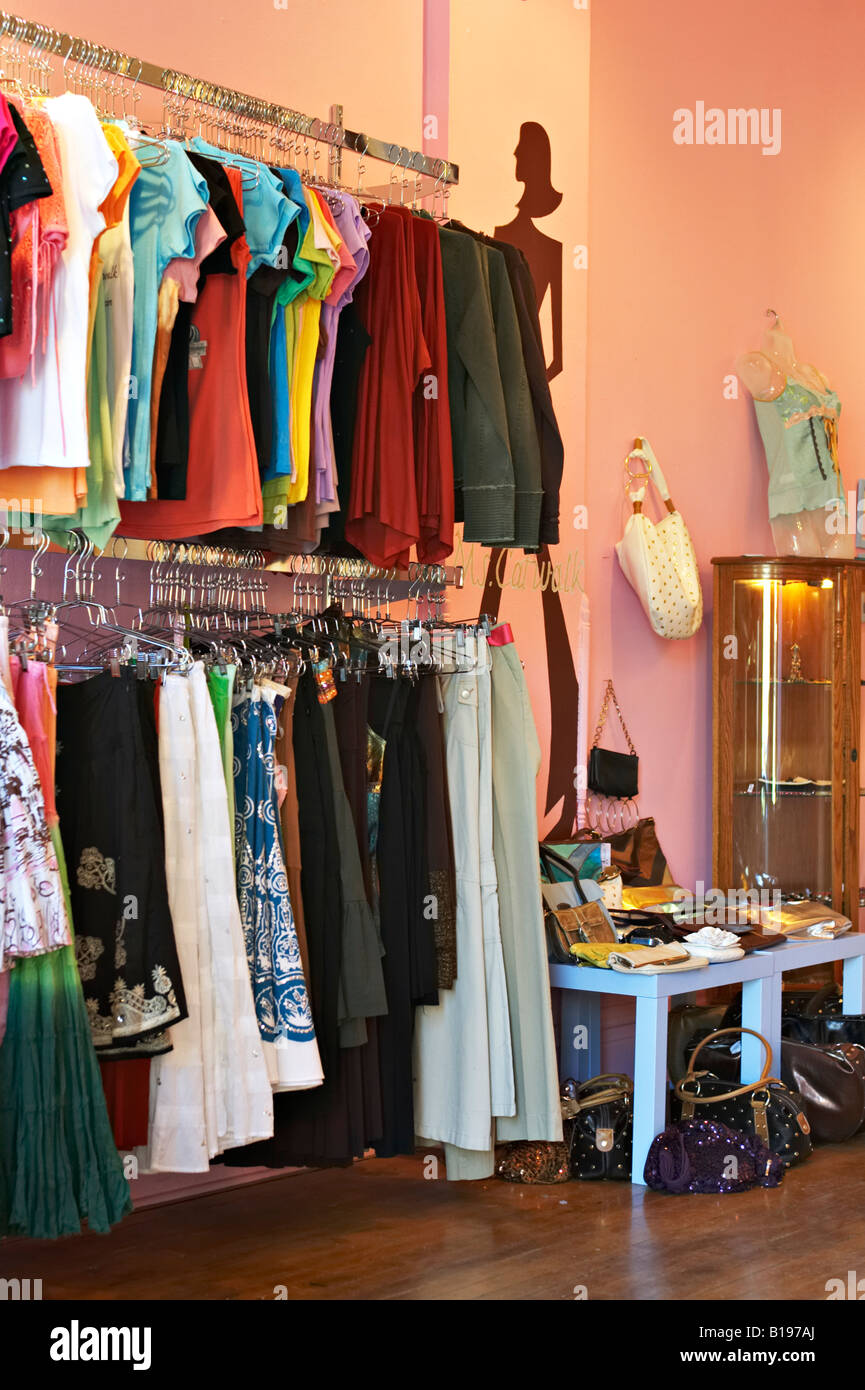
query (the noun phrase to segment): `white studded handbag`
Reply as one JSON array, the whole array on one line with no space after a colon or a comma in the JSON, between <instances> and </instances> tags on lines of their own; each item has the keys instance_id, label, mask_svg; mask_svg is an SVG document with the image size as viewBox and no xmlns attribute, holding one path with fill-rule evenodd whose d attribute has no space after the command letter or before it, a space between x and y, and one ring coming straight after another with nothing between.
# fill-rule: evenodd
<instances>
[{"instance_id":1,"label":"white studded handbag","mask_svg":"<svg viewBox=\"0 0 865 1390\"><path fill-rule=\"evenodd\" d=\"M703 613L702 593L694 548L685 522L671 500L664 475L647 439L639 438L625 462L626 487L634 507L616 551L623 573L637 594L655 632L668 640L682 640L693 636L701 625ZM642 510L649 482L654 482L668 513L656 524ZM634 472L632 460L641 461L643 468Z\"/></svg>"}]
</instances>

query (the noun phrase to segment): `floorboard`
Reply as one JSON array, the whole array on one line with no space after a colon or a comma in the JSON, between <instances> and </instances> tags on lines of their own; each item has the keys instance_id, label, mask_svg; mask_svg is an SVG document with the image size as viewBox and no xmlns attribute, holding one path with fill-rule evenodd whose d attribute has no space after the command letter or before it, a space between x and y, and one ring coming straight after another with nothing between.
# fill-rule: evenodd
<instances>
[{"instance_id":1,"label":"floorboard","mask_svg":"<svg viewBox=\"0 0 865 1390\"><path fill-rule=\"evenodd\" d=\"M56 1242L0 1241L0 1278L42 1278L44 1299L270 1300L282 1285L290 1300L571 1300L582 1286L589 1300L824 1300L826 1281L856 1269L865 1278L865 1135L844 1145L820 1148L776 1190L759 1189L737 1196L665 1196L619 1183L577 1183L539 1188L513 1186L494 1179L477 1184L424 1179L423 1157L361 1162L349 1170L306 1171L256 1185L134 1213L108 1236L85 1235Z\"/></svg>"}]
</instances>

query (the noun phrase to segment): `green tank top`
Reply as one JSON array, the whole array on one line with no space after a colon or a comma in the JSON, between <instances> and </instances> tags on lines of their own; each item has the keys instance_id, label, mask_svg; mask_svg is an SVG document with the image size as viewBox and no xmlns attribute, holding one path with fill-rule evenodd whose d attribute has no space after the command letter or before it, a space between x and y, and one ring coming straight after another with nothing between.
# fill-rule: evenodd
<instances>
[{"instance_id":1,"label":"green tank top","mask_svg":"<svg viewBox=\"0 0 865 1390\"><path fill-rule=\"evenodd\" d=\"M758 424L764 445L769 475L769 518L804 510L822 508L844 494L837 457L837 423L842 405L835 391L823 393L812 391L796 382L788 381L783 391L774 401L754 401Z\"/></svg>"}]
</instances>

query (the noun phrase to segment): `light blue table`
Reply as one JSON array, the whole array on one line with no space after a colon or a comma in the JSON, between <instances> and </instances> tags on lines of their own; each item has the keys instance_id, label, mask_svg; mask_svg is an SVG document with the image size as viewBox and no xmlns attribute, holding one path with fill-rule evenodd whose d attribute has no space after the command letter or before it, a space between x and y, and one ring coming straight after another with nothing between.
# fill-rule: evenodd
<instances>
[{"instance_id":1,"label":"light blue table","mask_svg":"<svg viewBox=\"0 0 865 1390\"><path fill-rule=\"evenodd\" d=\"M716 963L701 969L646 976L631 975L607 969L574 965L551 965L550 972L551 985L562 990L560 1076L585 1080L601 1072L601 995L633 996L637 1002L634 1053L634 1106L632 1183L642 1184L645 1161L653 1138L665 1128L667 1095L667 1038L669 999L729 984L743 984L743 1025L767 1036L775 1018L775 971L771 951L755 953L729 963ZM762 1048L758 1040L744 1034L742 1041L741 1077L744 1082L757 1081L763 1068Z\"/></svg>"},{"instance_id":2,"label":"light blue table","mask_svg":"<svg viewBox=\"0 0 865 1390\"><path fill-rule=\"evenodd\" d=\"M792 941L729 963L716 963L702 969L641 977L587 966L551 965L551 985L562 990L561 1007L560 1077L585 1080L601 1072L601 995L635 997L636 1015L634 1050L634 1116L632 1182L642 1185L645 1160L653 1138L665 1128L667 1095L667 1034L669 1000L730 984L742 984L742 1025L761 1033L772 1046L774 1073L780 1073L783 974L789 970L843 960L843 1005L845 1014L865 1014L865 933L850 933L836 939ZM742 1037L741 1080L745 1083L758 1080L763 1066L763 1049L758 1040L746 1034Z\"/></svg>"}]
</instances>

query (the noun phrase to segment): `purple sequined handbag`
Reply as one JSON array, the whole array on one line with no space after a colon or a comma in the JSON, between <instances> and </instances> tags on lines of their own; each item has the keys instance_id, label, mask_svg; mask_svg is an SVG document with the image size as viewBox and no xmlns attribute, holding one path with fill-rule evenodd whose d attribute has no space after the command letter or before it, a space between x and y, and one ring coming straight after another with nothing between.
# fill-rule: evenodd
<instances>
[{"instance_id":1,"label":"purple sequined handbag","mask_svg":"<svg viewBox=\"0 0 865 1390\"><path fill-rule=\"evenodd\" d=\"M732 1129L717 1121L690 1119L672 1124L653 1140L644 1168L644 1179L648 1187L657 1191L672 1193L690 1192L719 1194L741 1192L756 1186L778 1187L786 1170L783 1160L774 1154L753 1135Z\"/></svg>"}]
</instances>

